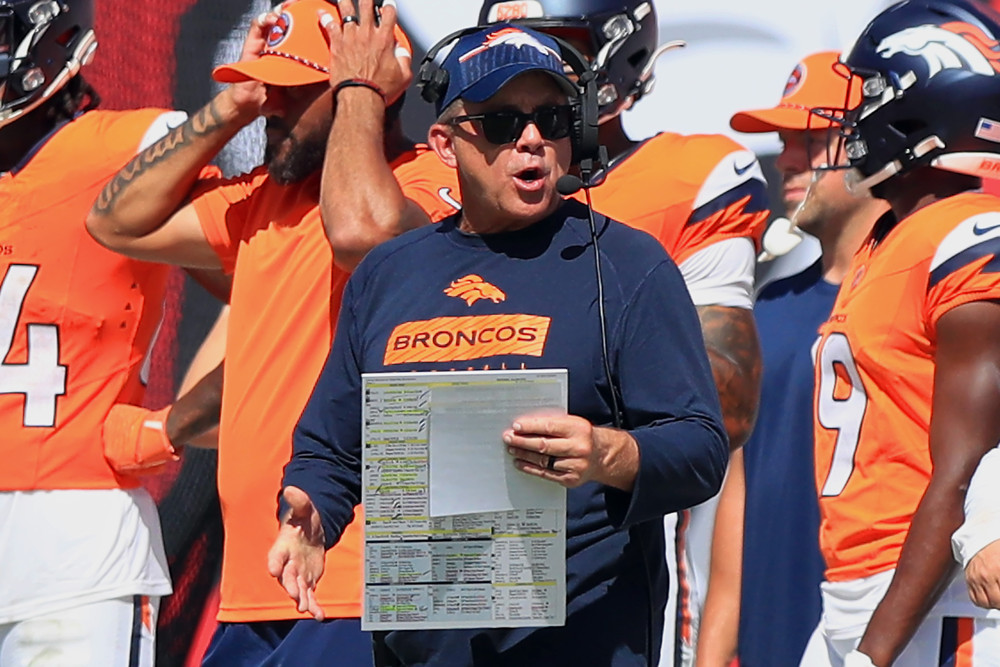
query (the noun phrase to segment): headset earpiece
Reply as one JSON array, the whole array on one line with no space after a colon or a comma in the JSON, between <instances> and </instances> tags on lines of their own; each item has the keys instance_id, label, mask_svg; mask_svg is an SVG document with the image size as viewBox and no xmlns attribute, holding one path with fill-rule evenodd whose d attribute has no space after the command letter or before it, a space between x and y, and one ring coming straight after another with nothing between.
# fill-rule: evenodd
<instances>
[{"instance_id":1,"label":"headset earpiece","mask_svg":"<svg viewBox=\"0 0 1000 667\"><path fill-rule=\"evenodd\" d=\"M589 172L585 174L585 182L593 172L600 167L602 162L598 136L599 122L599 113L597 99L597 77L581 54L566 42L557 40L562 50L563 59L573 70L577 77L577 84L580 90L579 96L575 103L576 113L573 136L573 163L581 166L582 171Z\"/></svg>"},{"instance_id":2,"label":"headset earpiece","mask_svg":"<svg viewBox=\"0 0 1000 667\"><path fill-rule=\"evenodd\" d=\"M421 97L428 103L435 104L446 94L449 81L449 73L441 67L441 64L462 36L481 30L480 26L455 31L438 41L426 54L419 68L417 78L417 85L420 89Z\"/></svg>"},{"instance_id":3,"label":"headset earpiece","mask_svg":"<svg viewBox=\"0 0 1000 667\"><path fill-rule=\"evenodd\" d=\"M446 92L449 80L449 74L443 69L437 66L431 61L426 61L422 64L418 77L418 86L420 89L422 98L428 103L435 104Z\"/></svg>"}]
</instances>

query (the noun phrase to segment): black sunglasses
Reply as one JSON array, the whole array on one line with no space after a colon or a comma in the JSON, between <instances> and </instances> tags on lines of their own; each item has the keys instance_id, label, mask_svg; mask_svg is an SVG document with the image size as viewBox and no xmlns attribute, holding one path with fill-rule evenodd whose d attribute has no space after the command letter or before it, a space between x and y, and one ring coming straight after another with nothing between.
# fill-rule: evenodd
<instances>
[{"instance_id":1,"label":"black sunglasses","mask_svg":"<svg viewBox=\"0 0 1000 667\"><path fill-rule=\"evenodd\" d=\"M469 115L457 116L449 121L450 126L469 121L478 122L487 141L495 145L499 145L516 142L529 122L534 123L542 137L548 140L557 140L569 136L573 121L573 107L569 105L540 107L528 113L511 110L502 110Z\"/></svg>"}]
</instances>

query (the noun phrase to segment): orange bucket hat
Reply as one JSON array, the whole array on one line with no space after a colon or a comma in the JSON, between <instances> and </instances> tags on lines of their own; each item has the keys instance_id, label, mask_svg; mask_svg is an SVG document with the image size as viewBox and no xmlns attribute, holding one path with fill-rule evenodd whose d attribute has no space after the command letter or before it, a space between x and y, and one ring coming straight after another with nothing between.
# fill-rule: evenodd
<instances>
[{"instance_id":1,"label":"orange bucket hat","mask_svg":"<svg viewBox=\"0 0 1000 667\"><path fill-rule=\"evenodd\" d=\"M256 80L266 84L284 86L300 86L328 81L328 66L330 54L326 31L319 23L319 12L323 11L340 18L337 6L325 0L292 0L272 9L280 16L267 35L266 44L258 59L227 64L217 67L212 74L216 82L231 83ZM404 52L412 57L412 47L405 33L397 26L395 32L398 55Z\"/></svg>"},{"instance_id":2,"label":"orange bucket hat","mask_svg":"<svg viewBox=\"0 0 1000 667\"><path fill-rule=\"evenodd\" d=\"M861 102L860 85L849 86L852 77L846 66L839 59L840 54L836 51L827 51L809 55L796 65L789 77L779 103L773 108L742 111L733 115L729 125L738 132L755 133L792 130L827 129L830 122L809 113L812 108L841 109L852 109Z\"/></svg>"}]
</instances>

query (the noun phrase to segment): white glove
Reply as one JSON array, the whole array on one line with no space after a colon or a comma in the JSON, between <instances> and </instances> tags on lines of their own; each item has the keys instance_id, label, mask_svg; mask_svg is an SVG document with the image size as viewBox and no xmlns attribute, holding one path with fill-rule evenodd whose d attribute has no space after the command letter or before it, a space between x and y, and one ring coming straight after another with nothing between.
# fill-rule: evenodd
<instances>
[{"instance_id":1,"label":"white glove","mask_svg":"<svg viewBox=\"0 0 1000 667\"><path fill-rule=\"evenodd\" d=\"M1000 448L995 448L986 454L981 460L969 486L964 504L965 514L965 521L955 532L952 537L953 556L965 569L970 561L979 551L1000 538L1000 485L996 484L1000 476Z\"/></svg>"},{"instance_id":2,"label":"white glove","mask_svg":"<svg viewBox=\"0 0 1000 667\"><path fill-rule=\"evenodd\" d=\"M855 649L848 653L844 658L843 667L876 667L869 656Z\"/></svg>"}]
</instances>

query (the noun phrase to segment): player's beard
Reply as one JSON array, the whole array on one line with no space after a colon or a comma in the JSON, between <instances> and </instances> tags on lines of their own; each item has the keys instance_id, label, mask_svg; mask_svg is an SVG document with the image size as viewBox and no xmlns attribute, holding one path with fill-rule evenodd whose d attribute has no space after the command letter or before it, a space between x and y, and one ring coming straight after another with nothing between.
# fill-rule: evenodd
<instances>
[{"instance_id":1,"label":"player's beard","mask_svg":"<svg viewBox=\"0 0 1000 667\"><path fill-rule=\"evenodd\" d=\"M276 145L268 143L265 149L265 162L270 177L280 185L287 185L300 182L321 170L325 157L327 132L315 132L301 139L289 133Z\"/></svg>"}]
</instances>

